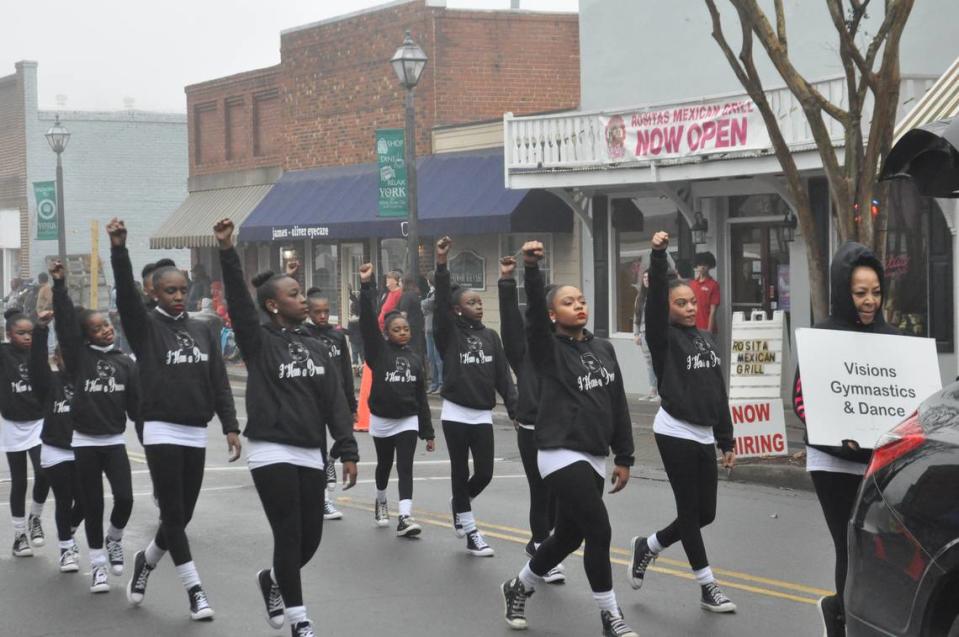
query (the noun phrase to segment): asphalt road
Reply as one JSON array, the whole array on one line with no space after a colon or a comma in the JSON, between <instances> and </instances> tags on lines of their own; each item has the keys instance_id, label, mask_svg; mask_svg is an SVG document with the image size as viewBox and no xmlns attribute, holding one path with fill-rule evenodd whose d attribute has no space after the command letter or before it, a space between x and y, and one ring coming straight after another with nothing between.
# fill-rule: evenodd
<instances>
[{"instance_id":1,"label":"asphalt road","mask_svg":"<svg viewBox=\"0 0 959 637\"><path fill-rule=\"evenodd\" d=\"M497 414L495 479L473 506L481 529L497 554L492 558L474 558L465 552L465 541L455 538L448 521L449 477L445 449L441 436L432 455L420 444L415 472L414 515L425 526L421 539L402 539L373 525L373 446L367 434L357 434L361 451L360 482L352 491L334 493L345 519L327 523L321 548L302 574L306 605L320 635L402 634L429 637L445 635L498 636L513 634L503 621L499 583L515 574L525 561L528 493L511 426ZM625 492L605 498L612 519L614 584L627 621L644 637L672 635L744 636L755 635L811 636L822 634L814 601L831 590L832 550L816 499L811 493L724 482L720 486L718 519L705 533L712 565L723 587L740 609L735 615L714 616L699 609L699 588L693 580L681 546L672 547L653 565L641 592L633 592L624 578L630 537L662 528L675 514L672 496L662 471L652 462L637 467ZM190 622L187 599L168 556L152 576L144 606L131 609L123 593L128 575L112 579L113 590L107 595L91 595L83 530L77 533L83 560L80 574L58 574L52 498L43 515L48 542L33 558L13 558L7 548L0 549L0 635L12 637L67 635L152 635L205 636L290 634L267 627L254 580L255 570L270 566L272 538L245 464L227 464L225 446L216 426L212 429L205 484L189 534L194 557L216 615L212 623ZM528 605L529 635L602 635L579 555L567 560L568 584L538 589ZM128 432L136 501L124 542L129 563L155 532L157 513L150 496L150 481L141 447ZM0 466L0 525L8 518L9 474L4 460ZM391 510L396 511L395 481L390 487Z\"/></svg>"}]
</instances>

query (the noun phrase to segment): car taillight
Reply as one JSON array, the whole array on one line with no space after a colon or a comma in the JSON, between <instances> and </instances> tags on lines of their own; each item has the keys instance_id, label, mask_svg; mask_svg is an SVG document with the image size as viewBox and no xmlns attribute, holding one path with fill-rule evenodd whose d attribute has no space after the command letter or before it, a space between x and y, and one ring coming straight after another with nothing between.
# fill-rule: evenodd
<instances>
[{"instance_id":1,"label":"car taillight","mask_svg":"<svg viewBox=\"0 0 959 637\"><path fill-rule=\"evenodd\" d=\"M911 417L904 421L888 432L880 437L875 446L871 461L865 473L866 477L870 476L899 458L923 444L926 439L925 433L919 421L918 413L914 413Z\"/></svg>"}]
</instances>

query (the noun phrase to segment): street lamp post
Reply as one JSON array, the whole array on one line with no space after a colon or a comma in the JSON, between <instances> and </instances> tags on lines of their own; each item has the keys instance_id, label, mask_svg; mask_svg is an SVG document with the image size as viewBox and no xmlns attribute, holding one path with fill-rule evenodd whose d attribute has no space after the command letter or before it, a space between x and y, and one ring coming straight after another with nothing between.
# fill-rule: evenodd
<instances>
[{"instance_id":1,"label":"street lamp post","mask_svg":"<svg viewBox=\"0 0 959 637\"><path fill-rule=\"evenodd\" d=\"M407 170L408 214L408 234L409 272L412 277L419 276L419 251L417 186L416 169L414 91L424 69L428 59L424 51L413 41L410 31L406 31L404 41L391 59L391 63L398 78L406 90L405 103L405 156L404 161Z\"/></svg>"},{"instance_id":2,"label":"street lamp post","mask_svg":"<svg viewBox=\"0 0 959 637\"><path fill-rule=\"evenodd\" d=\"M66 236L63 194L63 173L61 156L70 139L70 132L60 122L58 114L54 124L45 135L51 148L57 155L56 180L57 204L58 248L59 259L66 267Z\"/></svg>"}]
</instances>

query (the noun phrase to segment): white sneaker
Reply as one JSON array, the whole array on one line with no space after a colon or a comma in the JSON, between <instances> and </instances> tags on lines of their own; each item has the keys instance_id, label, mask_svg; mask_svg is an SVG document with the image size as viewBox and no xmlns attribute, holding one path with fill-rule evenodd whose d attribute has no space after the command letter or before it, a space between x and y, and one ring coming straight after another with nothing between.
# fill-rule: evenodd
<instances>
[{"instance_id":1,"label":"white sneaker","mask_svg":"<svg viewBox=\"0 0 959 637\"><path fill-rule=\"evenodd\" d=\"M91 593L106 593L110 591L109 579L106 566L94 566L91 575L91 585L90 589Z\"/></svg>"},{"instance_id":2,"label":"white sneaker","mask_svg":"<svg viewBox=\"0 0 959 637\"><path fill-rule=\"evenodd\" d=\"M547 583L552 584L566 584L566 574L564 565L561 563L548 572L542 579Z\"/></svg>"},{"instance_id":3,"label":"white sneaker","mask_svg":"<svg viewBox=\"0 0 959 637\"><path fill-rule=\"evenodd\" d=\"M329 498L324 500L324 520L337 520L343 518L343 513L336 508L333 504Z\"/></svg>"},{"instance_id":4,"label":"white sneaker","mask_svg":"<svg viewBox=\"0 0 959 637\"><path fill-rule=\"evenodd\" d=\"M375 524L379 527L385 527L389 525L389 516L388 505L386 501L379 501L378 499L375 503Z\"/></svg>"},{"instance_id":5,"label":"white sneaker","mask_svg":"<svg viewBox=\"0 0 959 637\"><path fill-rule=\"evenodd\" d=\"M60 550L59 565L59 571L62 573L73 573L79 571L79 566L77 553L74 551L73 547Z\"/></svg>"},{"instance_id":6,"label":"white sneaker","mask_svg":"<svg viewBox=\"0 0 959 637\"><path fill-rule=\"evenodd\" d=\"M108 535L105 539L105 547L107 552L110 565L110 569L113 575L118 576L122 575L124 570L124 553L121 540L113 540Z\"/></svg>"}]
</instances>

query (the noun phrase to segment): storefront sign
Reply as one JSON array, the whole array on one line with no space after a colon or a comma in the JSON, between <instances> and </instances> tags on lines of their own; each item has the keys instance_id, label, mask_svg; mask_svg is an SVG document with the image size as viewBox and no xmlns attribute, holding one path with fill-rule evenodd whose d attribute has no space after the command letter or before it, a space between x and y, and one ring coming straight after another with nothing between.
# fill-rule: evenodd
<instances>
[{"instance_id":1,"label":"storefront sign","mask_svg":"<svg viewBox=\"0 0 959 637\"><path fill-rule=\"evenodd\" d=\"M810 443L833 446L841 445L843 440L854 440L863 448L872 448L879 436L910 415L924 399L942 388L936 346L934 339L803 328L796 331L796 337L802 380L808 438Z\"/></svg>"},{"instance_id":2,"label":"storefront sign","mask_svg":"<svg viewBox=\"0 0 959 637\"><path fill-rule=\"evenodd\" d=\"M742 312L733 313L730 359L730 398L737 399L778 398L781 394L784 333L784 313L780 311L775 312L772 319L767 319L764 311L753 313L749 321Z\"/></svg>"},{"instance_id":3,"label":"storefront sign","mask_svg":"<svg viewBox=\"0 0 959 637\"><path fill-rule=\"evenodd\" d=\"M376 149L379 171L379 200L378 217L405 217L408 213L407 188L407 169L405 163L405 135L403 129L379 129L375 131L376 139Z\"/></svg>"},{"instance_id":4,"label":"storefront sign","mask_svg":"<svg viewBox=\"0 0 959 637\"><path fill-rule=\"evenodd\" d=\"M788 454L783 403L781 398L765 400L730 400L730 408L733 424L736 455L740 458L767 456L783 456Z\"/></svg>"},{"instance_id":5,"label":"storefront sign","mask_svg":"<svg viewBox=\"0 0 959 637\"><path fill-rule=\"evenodd\" d=\"M482 290L486 288L485 277L485 258L471 251L462 251L449 260L448 266L451 277L451 283L461 287Z\"/></svg>"},{"instance_id":6,"label":"storefront sign","mask_svg":"<svg viewBox=\"0 0 959 637\"><path fill-rule=\"evenodd\" d=\"M33 182L37 213L37 240L58 240L58 225L57 202L56 183L52 181L46 182Z\"/></svg>"},{"instance_id":7,"label":"storefront sign","mask_svg":"<svg viewBox=\"0 0 959 637\"><path fill-rule=\"evenodd\" d=\"M271 234L272 240L293 239L310 239L326 237L329 235L329 228L324 226L302 226L297 225L293 226L275 226L271 228Z\"/></svg>"},{"instance_id":8,"label":"storefront sign","mask_svg":"<svg viewBox=\"0 0 959 637\"><path fill-rule=\"evenodd\" d=\"M654 110L598 116L605 135L609 162L641 161L763 149L769 148L771 144L767 130L760 114L752 100L744 99L672 106Z\"/></svg>"}]
</instances>

